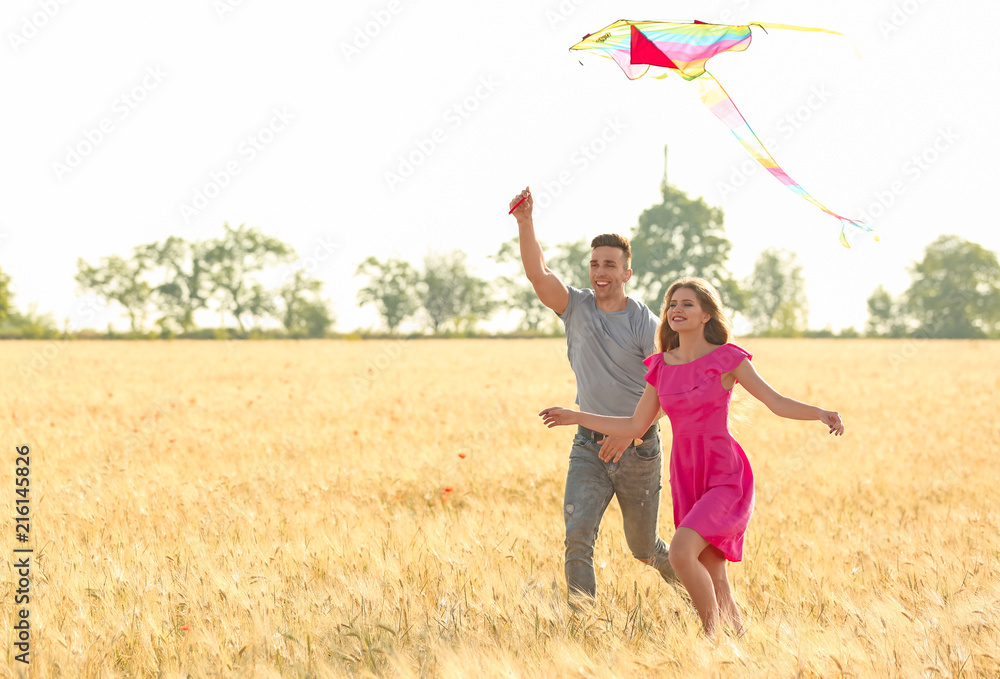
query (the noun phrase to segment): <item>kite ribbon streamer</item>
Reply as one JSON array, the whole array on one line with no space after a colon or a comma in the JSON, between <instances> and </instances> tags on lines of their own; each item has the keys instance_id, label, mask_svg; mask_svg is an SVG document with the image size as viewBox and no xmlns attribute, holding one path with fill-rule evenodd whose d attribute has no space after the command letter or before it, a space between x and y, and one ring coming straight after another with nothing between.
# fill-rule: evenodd
<instances>
[{"instance_id":1,"label":"kite ribbon streamer","mask_svg":"<svg viewBox=\"0 0 1000 679\"><path fill-rule=\"evenodd\" d=\"M613 59L630 79L640 78L653 66L668 69L663 75L653 75L660 79L673 70L688 81L696 81L702 101L734 134L741 143L764 168L787 187L841 222L840 242L850 248L845 231L848 225L870 232L871 228L861 222L838 215L821 204L785 173L766 149L721 85L706 69L706 62L721 52L746 50L752 38L751 26L775 29L820 32L842 35L836 31L783 24L754 22L744 26L709 24L703 22L685 23L634 21L618 21L590 36L571 48L593 50L601 56Z\"/></svg>"},{"instance_id":2,"label":"kite ribbon streamer","mask_svg":"<svg viewBox=\"0 0 1000 679\"><path fill-rule=\"evenodd\" d=\"M774 177L788 188L825 212L841 221L842 226L839 242L846 247L850 247L845 232L846 226L850 225L868 231L873 230L861 222L844 217L829 210L806 191L780 167L751 128L723 87L707 70L701 77L696 78L694 82L698 85L700 98L707 108L721 121L727 125L746 150Z\"/></svg>"}]
</instances>

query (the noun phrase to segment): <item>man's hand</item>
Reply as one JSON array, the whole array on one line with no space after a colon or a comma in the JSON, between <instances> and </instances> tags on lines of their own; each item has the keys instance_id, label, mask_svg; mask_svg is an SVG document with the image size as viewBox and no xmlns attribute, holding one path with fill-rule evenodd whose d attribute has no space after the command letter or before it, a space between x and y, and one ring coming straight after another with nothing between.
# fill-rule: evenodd
<instances>
[{"instance_id":1,"label":"man's hand","mask_svg":"<svg viewBox=\"0 0 1000 679\"><path fill-rule=\"evenodd\" d=\"M531 222L533 203L533 199L530 192L530 188L526 187L523 191L516 195L510 202L509 207L519 223L525 220ZM518 205L516 209L514 205Z\"/></svg>"},{"instance_id":2,"label":"man's hand","mask_svg":"<svg viewBox=\"0 0 1000 679\"><path fill-rule=\"evenodd\" d=\"M607 436L601 441L602 447L599 453L599 458L605 462L618 462L626 449L632 444L639 445L642 443L641 439L632 439L624 437L617 437Z\"/></svg>"},{"instance_id":3,"label":"man's hand","mask_svg":"<svg viewBox=\"0 0 1000 679\"><path fill-rule=\"evenodd\" d=\"M525 273L540 301L548 308L560 315L564 313L569 303L569 290L557 274L548 269L539 243L535 234L532 218L533 200L529 186L510 200L510 208L517 221L519 250Z\"/></svg>"}]
</instances>

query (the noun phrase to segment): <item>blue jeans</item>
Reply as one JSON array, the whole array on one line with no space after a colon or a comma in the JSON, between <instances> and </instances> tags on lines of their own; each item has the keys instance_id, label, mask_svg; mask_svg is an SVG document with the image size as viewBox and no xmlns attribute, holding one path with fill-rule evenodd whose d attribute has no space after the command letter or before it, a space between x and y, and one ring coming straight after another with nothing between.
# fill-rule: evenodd
<instances>
[{"instance_id":1,"label":"blue jeans","mask_svg":"<svg viewBox=\"0 0 1000 679\"><path fill-rule=\"evenodd\" d=\"M626 541L634 557L644 560L659 571L666 581L675 582L676 578L668 559L668 545L656 534L661 491L662 461L661 441L658 429L638 446L629 446L617 463L604 463L598 456L600 445L578 432L570 455L565 494L564 511L566 529L565 550L565 573L569 591L594 597L597 591L593 555L600 522L612 496L617 495L622 514Z\"/></svg>"}]
</instances>

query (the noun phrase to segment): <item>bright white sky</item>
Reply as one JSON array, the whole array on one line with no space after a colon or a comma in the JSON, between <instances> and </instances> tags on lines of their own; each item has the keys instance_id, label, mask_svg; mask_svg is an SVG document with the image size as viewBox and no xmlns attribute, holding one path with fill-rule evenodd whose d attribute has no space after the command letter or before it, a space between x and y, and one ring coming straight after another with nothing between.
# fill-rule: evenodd
<instances>
[{"instance_id":1,"label":"bright white sky","mask_svg":"<svg viewBox=\"0 0 1000 679\"><path fill-rule=\"evenodd\" d=\"M996 181L999 52L967 27L996 25L1000 12L996 0L868 0L512 1L487 5L449 0L367 0L349 3L246 0L180 0L176 2L8 0L0 11L0 91L5 92L0 267L11 276L19 310L32 305L73 327L124 326L119 308L93 316L84 310L73 279L78 256L91 261L175 234L191 239L220 236L223 222L253 225L292 244L326 286L341 330L378 325L374 310L357 311L355 266L368 255L402 257L418 263L429 250L463 249L482 276L496 273L487 257L517 231L506 204L527 183L537 196L536 230L550 245L610 231L629 233L641 211L658 201L664 144L669 146L670 183L725 210L727 234L734 244L730 268L739 279L748 275L760 250L775 245L797 253L807 279L811 328L864 326L867 297L879 283L898 294L910 283L907 268L940 233L955 233L1000 252L1000 233L986 206ZM757 29L747 52L720 55L708 65L784 169L833 212L868 219L882 237L847 250L837 243L839 223L787 190L759 167L681 78L628 80L612 61L567 51L571 44L618 19L794 24L839 30L849 37ZM401 182L386 179L410 155L421 162Z\"/></svg>"}]
</instances>

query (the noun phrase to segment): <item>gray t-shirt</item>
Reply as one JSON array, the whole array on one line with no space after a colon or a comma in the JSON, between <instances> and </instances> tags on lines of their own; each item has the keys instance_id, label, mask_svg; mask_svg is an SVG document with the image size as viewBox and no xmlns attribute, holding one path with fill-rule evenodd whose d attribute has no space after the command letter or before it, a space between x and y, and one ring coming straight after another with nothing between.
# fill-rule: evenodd
<instances>
[{"instance_id":1,"label":"gray t-shirt","mask_svg":"<svg viewBox=\"0 0 1000 679\"><path fill-rule=\"evenodd\" d=\"M655 337L659 319L647 306L628 297L626 308L618 312L607 312L597 309L594 290L567 286L569 293L569 303L560 317L566 328L568 357L577 382L577 403L582 411L613 416L631 416L646 386L644 377L647 371L642 362L646 357L655 353Z\"/></svg>"}]
</instances>

